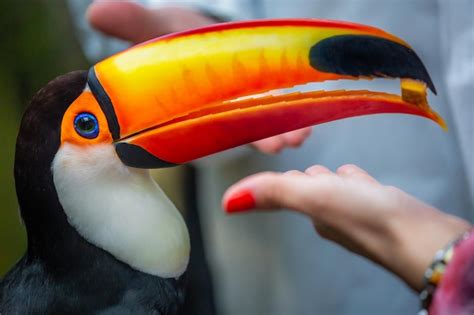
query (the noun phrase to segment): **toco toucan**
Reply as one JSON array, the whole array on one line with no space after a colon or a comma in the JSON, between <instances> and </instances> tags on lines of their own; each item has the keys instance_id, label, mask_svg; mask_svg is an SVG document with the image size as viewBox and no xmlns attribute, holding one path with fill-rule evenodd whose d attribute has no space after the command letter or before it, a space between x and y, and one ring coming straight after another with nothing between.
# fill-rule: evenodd
<instances>
[{"instance_id":1,"label":"toco toucan","mask_svg":"<svg viewBox=\"0 0 474 315\"><path fill-rule=\"evenodd\" d=\"M14 173L18 199L28 238L28 247L25 255L2 280L0 287L0 314L93 314L177 314L184 297L184 280L190 249L188 231L180 214L150 176L148 169L172 166L273 135L316 124L353 116L380 113L404 113L428 117L443 126L443 121L429 106L426 100L426 87L435 92L435 87L421 61L407 43L384 31L363 25L325 20L265 20L221 24L166 36L140 44L99 62L88 71L77 71L56 78L34 96L23 117L17 141ZM369 91L324 91L270 95L266 92L312 82L342 79L370 79L376 77L401 78L401 96Z\"/></svg>"}]
</instances>

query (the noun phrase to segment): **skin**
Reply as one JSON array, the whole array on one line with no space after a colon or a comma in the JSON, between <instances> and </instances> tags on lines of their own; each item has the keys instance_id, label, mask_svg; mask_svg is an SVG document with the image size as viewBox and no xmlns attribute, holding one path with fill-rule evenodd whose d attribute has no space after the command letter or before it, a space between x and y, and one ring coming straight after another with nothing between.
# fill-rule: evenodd
<instances>
[{"instance_id":1,"label":"skin","mask_svg":"<svg viewBox=\"0 0 474 315\"><path fill-rule=\"evenodd\" d=\"M87 18L91 26L97 30L105 34L128 41L135 44L160 36L165 35L169 33L178 32L211 24L216 23L213 19L205 16L193 9L182 7L146 8L136 3L131 2L113 1L95 1L89 7L87 13ZM276 154L286 148L298 148L311 133L311 128L304 128L255 142L250 145L262 153L271 154Z\"/></svg>"},{"instance_id":2,"label":"skin","mask_svg":"<svg viewBox=\"0 0 474 315\"><path fill-rule=\"evenodd\" d=\"M354 165L346 165L341 167L334 173L322 166L315 165L304 172L290 171L286 173L261 173L246 178L229 188L223 198L223 206L227 209L229 201L235 196L244 194L253 201L233 212L255 209L275 210L285 208L307 215L314 223L315 229L322 237L335 242L356 253L370 259L396 274L415 290L421 290L423 273L429 265L436 251L471 227L469 223L461 219L448 215L422 202L394 187L382 185L366 172ZM149 9L132 2L98 1L91 4L87 13L87 19L93 27L104 34L126 40L135 44L158 36L215 23L213 19L205 16L192 9L181 7L171 7L155 9ZM251 145L263 153L275 154L288 147L299 147L311 133L311 128L306 128L255 142Z\"/></svg>"},{"instance_id":3,"label":"skin","mask_svg":"<svg viewBox=\"0 0 474 315\"><path fill-rule=\"evenodd\" d=\"M285 208L307 215L313 222L316 230L322 237L335 242L355 253L366 257L386 268L401 278L413 289L419 291L422 287L423 274L431 262L437 250L446 245L472 226L466 221L444 213L418 200L395 187L382 185L365 171L354 165L343 165L335 173L322 166L316 165L309 168L304 172L292 171L284 173L260 173L247 177L229 188L223 198L223 206L228 209L229 200L243 193L253 196L254 205L249 204L232 212L247 211L253 209L275 210Z\"/></svg>"}]
</instances>

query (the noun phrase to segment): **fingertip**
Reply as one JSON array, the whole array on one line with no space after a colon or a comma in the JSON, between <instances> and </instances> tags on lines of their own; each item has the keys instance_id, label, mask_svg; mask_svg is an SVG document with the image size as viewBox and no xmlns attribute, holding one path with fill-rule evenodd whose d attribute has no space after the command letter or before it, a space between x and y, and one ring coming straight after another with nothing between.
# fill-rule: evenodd
<instances>
[{"instance_id":1,"label":"fingertip","mask_svg":"<svg viewBox=\"0 0 474 315\"><path fill-rule=\"evenodd\" d=\"M369 182L378 184L378 181L374 178L367 172L359 167L353 164L345 164L347 165L343 165L337 169L337 174L340 176L348 178L355 178L363 180Z\"/></svg>"},{"instance_id":2,"label":"fingertip","mask_svg":"<svg viewBox=\"0 0 474 315\"><path fill-rule=\"evenodd\" d=\"M283 134L282 137L286 145L293 148L297 148L301 146L311 133L311 128L305 128L293 131Z\"/></svg>"},{"instance_id":3,"label":"fingertip","mask_svg":"<svg viewBox=\"0 0 474 315\"><path fill-rule=\"evenodd\" d=\"M237 183L229 188L224 195L222 205L227 213L246 212L253 209L263 209L268 210L289 209L306 214L308 213L307 201L308 189L311 185L309 177L303 173L297 171L293 171L285 174L269 172L256 174L248 177Z\"/></svg>"},{"instance_id":4,"label":"fingertip","mask_svg":"<svg viewBox=\"0 0 474 315\"><path fill-rule=\"evenodd\" d=\"M287 176L306 176L306 174L298 170L290 170L283 173L283 174Z\"/></svg>"},{"instance_id":5,"label":"fingertip","mask_svg":"<svg viewBox=\"0 0 474 315\"><path fill-rule=\"evenodd\" d=\"M298 135L287 134L283 135L285 146L293 148L297 148L301 146L303 143L305 139L299 136L299 135Z\"/></svg>"},{"instance_id":6,"label":"fingertip","mask_svg":"<svg viewBox=\"0 0 474 315\"><path fill-rule=\"evenodd\" d=\"M95 29L105 34L118 37L118 38L131 41L136 41L136 36L141 36L143 25L146 21L147 13L146 9L138 3L129 1L94 1L89 6L86 12L86 18L89 24Z\"/></svg>"},{"instance_id":7,"label":"fingertip","mask_svg":"<svg viewBox=\"0 0 474 315\"><path fill-rule=\"evenodd\" d=\"M261 173L253 174L239 181L228 188L222 198L222 206L226 213L230 213L241 212L255 208L257 206L257 196L260 189L261 191L261 186L268 186L268 183L272 183L277 173L269 172L263 172Z\"/></svg>"},{"instance_id":8,"label":"fingertip","mask_svg":"<svg viewBox=\"0 0 474 315\"><path fill-rule=\"evenodd\" d=\"M353 164L346 164L339 167L336 172L339 175L349 175L357 172L362 173L368 173L364 171L364 170Z\"/></svg>"},{"instance_id":9,"label":"fingertip","mask_svg":"<svg viewBox=\"0 0 474 315\"><path fill-rule=\"evenodd\" d=\"M111 10L118 5L114 2L104 1L100 1L96 0L91 3L88 7L86 11L86 18L90 25L94 28L101 31L103 27L107 25L108 21L107 17L110 10ZM119 3L120 7L123 3Z\"/></svg>"},{"instance_id":10,"label":"fingertip","mask_svg":"<svg viewBox=\"0 0 474 315\"><path fill-rule=\"evenodd\" d=\"M275 137L268 138L257 141L252 144L253 146L261 152L267 154L273 154L271 155L277 154L281 151L284 145L283 141L279 136L275 136Z\"/></svg>"},{"instance_id":11,"label":"fingertip","mask_svg":"<svg viewBox=\"0 0 474 315\"><path fill-rule=\"evenodd\" d=\"M330 174L331 172L329 169L321 165L313 165L305 170L305 173L311 176L315 176L323 174Z\"/></svg>"},{"instance_id":12,"label":"fingertip","mask_svg":"<svg viewBox=\"0 0 474 315\"><path fill-rule=\"evenodd\" d=\"M312 127L309 127L305 128L300 130L302 130L305 137L309 137L312 133L313 128Z\"/></svg>"},{"instance_id":13,"label":"fingertip","mask_svg":"<svg viewBox=\"0 0 474 315\"><path fill-rule=\"evenodd\" d=\"M312 132L312 128L310 127L306 127L308 128L299 129L298 131L300 135L300 136L303 140L303 141L307 139L307 138L311 136Z\"/></svg>"},{"instance_id":14,"label":"fingertip","mask_svg":"<svg viewBox=\"0 0 474 315\"><path fill-rule=\"evenodd\" d=\"M102 10L101 6L101 1L93 1L88 7L85 14L86 19L91 26L96 29L98 29L100 25L100 21L101 11Z\"/></svg>"},{"instance_id":15,"label":"fingertip","mask_svg":"<svg viewBox=\"0 0 474 315\"><path fill-rule=\"evenodd\" d=\"M223 207L226 213L231 214L236 213L240 213L249 211L255 208L256 204L255 198L251 190L243 189L229 194L224 198L223 203Z\"/></svg>"}]
</instances>

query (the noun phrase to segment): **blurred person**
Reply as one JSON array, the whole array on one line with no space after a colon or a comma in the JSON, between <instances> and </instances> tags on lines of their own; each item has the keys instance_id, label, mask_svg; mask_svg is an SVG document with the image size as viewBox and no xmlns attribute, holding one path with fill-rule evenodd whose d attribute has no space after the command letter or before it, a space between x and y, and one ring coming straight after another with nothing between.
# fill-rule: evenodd
<instances>
[{"instance_id":1,"label":"blurred person","mask_svg":"<svg viewBox=\"0 0 474 315\"><path fill-rule=\"evenodd\" d=\"M472 57L473 38L472 5L470 1L391 0L301 1L228 1L191 1L169 2L148 1L148 9L133 3L97 2L90 7L88 13L89 22L103 33L135 43L160 35L225 20L228 16L237 18L296 17L329 18L357 22L376 26L400 36L414 47L431 73L438 90L438 97L430 99L451 127L450 133L442 133L436 126L413 117L390 116L362 117L318 126L302 148L283 152L275 157L264 156L246 149L233 150L224 158L206 158L199 163L199 204L210 262L214 274L219 314L414 314L418 308L417 297L406 289L401 281L364 259L355 256L327 242L319 241L312 230L312 223L301 216L283 212L270 216L255 214L230 219L221 213L219 200L226 187L244 175L264 170L280 171L320 163L333 169L342 164L354 163L362 166L382 182L399 187L439 209L466 219L473 219L473 181L474 175L472 141L473 130L472 87L473 80ZM306 129L300 133L267 139L254 145L266 153L276 153L288 146L299 146L309 133ZM95 59L111 52L107 42L96 39L96 45L86 45L86 52ZM354 88L367 88L367 82L332 82L318 85L317 89ZM370 89L394 92L394 88L387 79L370 82ZM75 17L79 20L83 17L76 11ZM124 47L117 44L116 50Z\"/></svg>"}]
</instances>

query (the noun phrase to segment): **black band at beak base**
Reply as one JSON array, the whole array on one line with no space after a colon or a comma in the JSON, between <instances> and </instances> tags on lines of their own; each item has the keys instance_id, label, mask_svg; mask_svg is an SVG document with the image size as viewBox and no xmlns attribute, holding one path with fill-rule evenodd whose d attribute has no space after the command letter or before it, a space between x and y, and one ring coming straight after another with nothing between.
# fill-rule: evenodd
<instances>
[{"instance_id":1,"label":"black band at beak base","mask_svg":"<svg viewBox=\"0 0 474 315\"><path fill-rule=\"evenodd\" d=\"M91 67L88 74L88 85L92 93L96 99L105 115L112 135L113 140L118 140L120 137L120 126L112 103L109 97L99 81L95 72L94 67Z\"/></svg>"}]
</instances>

